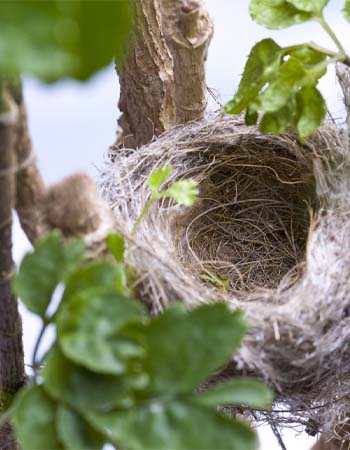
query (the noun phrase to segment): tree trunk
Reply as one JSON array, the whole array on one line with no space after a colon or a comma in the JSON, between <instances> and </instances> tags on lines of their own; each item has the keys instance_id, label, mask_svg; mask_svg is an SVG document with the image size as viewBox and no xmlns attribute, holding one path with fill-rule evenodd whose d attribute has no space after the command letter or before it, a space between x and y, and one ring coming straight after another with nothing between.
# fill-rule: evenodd
<instances>
[{"instance_id":1,"label":"tree trunk","mask_svg":"<svg viewBox=\"0 0 350 450\"><path fill-rule=\"evenodd\" d=\"M11 279L14 269L12 257L12 210L15 199L15 166L16 162L14 150L15 134L15 127L18 113L17 106L12 103L9 111L0 114L0 189L1 197L0 220L0 388L1 398L0 411L6 409L14 393L24 384L24 358L22 342L22 332L21 319L18 312L17 299L11 294ZM0 449L5 450L12 450L17 448L10 426L7 424L0 429Z\"/></svg>"},{"instance_id":2,"label":"tree trunk","mask_svg":"<svg viewBox=\"0 0 350 450\"><path fill-rule=\"evenodd\" d=\"M202 0L145 0L141 1L135 0L136 20L134 41L124 61L117 69L119 76L121 92L119 107L122 113L119 122L118 140L112 150L122 146L135 148L147 143L154 137L179 123L203 117L206 104L206 90L204 66L207 54L207 49L213 33L213 27Z\"/></svg>"}]
</instances>

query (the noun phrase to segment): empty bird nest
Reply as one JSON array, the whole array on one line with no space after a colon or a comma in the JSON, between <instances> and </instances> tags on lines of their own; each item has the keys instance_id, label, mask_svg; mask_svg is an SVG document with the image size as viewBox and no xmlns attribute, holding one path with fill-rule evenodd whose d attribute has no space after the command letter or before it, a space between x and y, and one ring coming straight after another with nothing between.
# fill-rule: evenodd
<instances>
[{"instance_id":1,"label":"empty bird nest","mask_svg":"<svg viewBox=\"0 0 350 450\"><path fill-rule=\"evenodd\" d=\"M138 150L116 149L114 162L109 163L101 174L102 191L114 212L117 229L129 237L131 229L150 196L147 179L154 170L169 165L173 168L168 184L180 179L193 178L199 182L199 198L193 207L184 208L165 198L154 205L139 227L132 244L131 258L138 276L137 290L152 312L157 313L173 301L182 301L191 307L201 303L224 300L234 308L242 308L250 325L250 331L232 363L219 375L225 377L234 374L250 374L265 380L276 390L276 403L270 415L258 414L257 419L273 420L277 425L303 424L310 433L334 431L335 425L345 421L350 408L350 158L339 130L332 124L326 125L315 135L302 145L291 132L279 137L260 134L256 128L245 126L241 117L214 117L174 128Z\"/></svg>"}]
</instances>

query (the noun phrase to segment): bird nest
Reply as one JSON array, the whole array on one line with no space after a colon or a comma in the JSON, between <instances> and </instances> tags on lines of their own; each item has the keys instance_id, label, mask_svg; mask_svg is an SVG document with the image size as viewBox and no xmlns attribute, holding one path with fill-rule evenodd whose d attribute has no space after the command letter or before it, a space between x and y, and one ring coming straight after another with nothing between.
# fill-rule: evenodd
<instances>
[{"instance_id":1,"label":"bird nest","mask_svg":"<svg viewBox=\"0 0 350 450\"><path fill-rule=\"evenodd\" d=\"M273 411L268 416L261 412L255 417L273 421L278 425L303 424L310 433L334 431L335 425L345 421L350 410L350 219L350 160L339 130L329 123L303 145L290 133L280 137L260 134L256 128L245 126L241 117L215 117L175 128L138 150L116 149L114 162L107 165L101 175L102 191L114 212L117 229L132 241L131 258L137 274L136 288L153 313L159 312L171 302L180 301L192 307L201 303L224 300L233 308L242 308L250 325L250 331L231 363L218 377L227 377L237 373L253 375L265 380L276 390L276 401ZM152 171L169 164L173 170L168 183L192 177L199 182L199 199L192 208L180 207L167 198L155 204L132 239L129 232L150 196L146 181Z\"/></svg>"}]
</instances>

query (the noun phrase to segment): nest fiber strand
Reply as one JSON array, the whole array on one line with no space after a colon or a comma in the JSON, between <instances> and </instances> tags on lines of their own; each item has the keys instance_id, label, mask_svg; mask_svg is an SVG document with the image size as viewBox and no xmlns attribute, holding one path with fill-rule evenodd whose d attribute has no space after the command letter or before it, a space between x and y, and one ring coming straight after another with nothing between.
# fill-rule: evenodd
<instances>
[{"instance_id":1,"label":"nest fiber strand","mask_svg":"<svg viewBox=\"0 0 350 450\"><path fill-rule=\"evenodd\" d=\"M292 133L277 137L260 135L257 129L244 127L242 117L217 117L175 128L138 150L116 149L115 162L109 164L101 175L103 193L113 210L118 230L129 237L132 226L144 207L150 195L146 180L152 171L171 164L173 170L169 183L186 177L198 180L200 192L199 201L191 208L182 208L167 198L155 205L140 226L133 240L131 257L138 274L137 290L152 312L157 313L172 301L181 301L191 306L224 299L234 308L242 308L251 327L239 353L219 377L240 373L254 375L267 381L277 392L276 407L270 416L279 426L294 423L306 425L310 432L332 432L335 425L344 420L350 410L350 357L348 344L350 337L350 161L339 131L332 125L327 125L302 146Z\"/></svg>"}]
</instances>

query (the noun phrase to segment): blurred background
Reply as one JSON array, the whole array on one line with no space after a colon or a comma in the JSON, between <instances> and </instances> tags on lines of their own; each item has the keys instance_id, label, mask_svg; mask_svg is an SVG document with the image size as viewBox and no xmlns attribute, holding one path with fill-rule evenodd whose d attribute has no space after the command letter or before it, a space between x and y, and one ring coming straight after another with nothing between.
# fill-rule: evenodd
<instances>
[{"instance_id":1,"label":"blurred background","mask_svg":"<svg viewBox=\"0 0 350 450\"><path fill-rule=\"evenodd\" d=\"M40 168L47 183L52 183L73 172L85 172L97 178L99 170L107 159L108 147L114 142L119 112L118 107L119 89L118 80L112 64L89 81L83 84L67 80L50 86L44 85L31 78L24 78L24 91L28 112L30 130ZM256 24L250 19L248 11L249 0L205 0L215 24L215 34L209 50L207 66L207 85L214 93L217 100L210 99L210 109L218 109L220 105L231 99L237 89L247 56L255 43L263 38L272 37L281 46L313 41L333 50L334 45L318 24L298 25L282 31L269 31ZM334 70L329 70L327 74L321 81L319 86L327 101L328 108L333 118L341 124L346 120L340 90L337 84ZM350 51L350 28L340 12L343 6L344 0L331 0L325 11L326 17L346 49ZM21 306L23 321L26 361L29 363L32 349L41 323ZM296 430L288 430L283 433L283 439L288 450L306 450L312 446L314 439ZM13 233L14 243L14 257L17 264L31 247L15 218ZM262 450L276 450L280 448L271 430L267 427L261 427L259 431Z\"/></svg>"}]
</instances>

